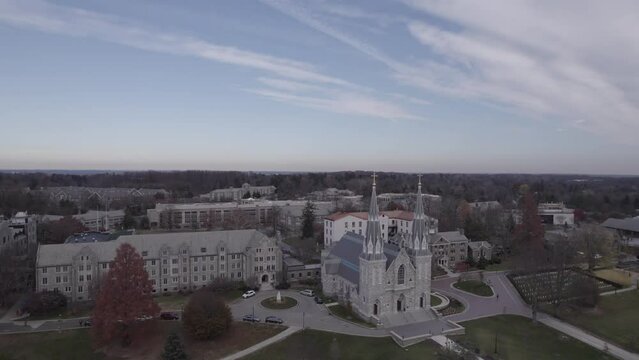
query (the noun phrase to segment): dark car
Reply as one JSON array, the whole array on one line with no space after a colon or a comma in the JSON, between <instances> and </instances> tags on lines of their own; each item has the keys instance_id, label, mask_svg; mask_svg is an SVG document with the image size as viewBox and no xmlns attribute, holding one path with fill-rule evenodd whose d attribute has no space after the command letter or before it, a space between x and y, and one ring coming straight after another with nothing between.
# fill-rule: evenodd
<instances>
[{"instance_id":1,"label":"dark car","mask_svg":"<svg viewBox=\"0 0 639 360\"><path fill-rule=\"evenodd\" d=\"M269 316L265 318L265 323L283 324L283 320L281 318L274 316Z\"/></svg>"},{"instance_id":2,"label":"dark car","mask_svg":"<svg viewBox=\"0 0 639 360\"><path fill-rule=\"evenodd\" d=\"M160 319L165 320L179 320L179 316L177 313L173 312L162 312L160 315Z\"/></svg>"},{"instance_id":3,"label":"dark car","mask_svg":"<svg viewBox=\"0 0 639 360\"><path fill-rule=\"evenodd\" d=\"M316 296L315 295L314 300L317 304L323 304L324 302L320 297Z\"/></svg>"},{"instance_id":4,"label":"dark car","mask_svg":"<svg viewBox=\"0 0 639 360\"><path fill-rule=\"evenodd\" d=\"M92 325L92 320L90 319L83 319L79 320L79 325L85 327L91 327Z\"/></svg>"},{"instance_id":5,"label":"dark car","mask_svg":"<svg viewBox=\"0 0 639 360\"><path fill-rule=\"evenodd\" d=\"M260 318L253 315L245 315L242 319L242 321L251 322L260 322Z\"/></svg>"}]
</instances>

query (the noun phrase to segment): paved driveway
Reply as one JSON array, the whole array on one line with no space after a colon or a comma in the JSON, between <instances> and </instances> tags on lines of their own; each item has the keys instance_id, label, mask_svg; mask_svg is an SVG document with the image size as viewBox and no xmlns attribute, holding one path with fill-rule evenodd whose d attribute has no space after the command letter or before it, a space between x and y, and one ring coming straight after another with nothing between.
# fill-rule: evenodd
<instances>
[{"instance_id":1,"label":"paved driveway","mask_svg":"<svg viewBox=\"0 0 639 360\"><path fill-rule=\"evenodd\" d=\"M449 296L452 296L464 304L465 310L461 313L448 316L445 319L455 322L460 322L483 317L487 317L502 314L512 314L530 317L532 316L531 311L521 298L504 273L488 273L484 275L485 282L490 284L495 294L493 297L486 297L478 296L455 288L451 285L457 281L457 277L434 280L432 283L433 290Z\"/></svg>"},{"instance_id":2,"label":"paved driveway","mask_svg":"<svg viewBox=\"0 0 639 360\"><path fill-rule=\"evenodd\" d=\"M282 290L280 295L291 297L297 300L298 304L292 308L281 310L274 310L265 308L260 305L261 300L271 297L276 296L277 290L259 291L256 296L246 299L239 299L235 301L230 305L233 315L236 320L240 320L245 315L253 313L263 321L266 316L274 315L280 317L284 320L285 325L303 327L352 335L381 337L389 335L387 331L383 329L372 329L363 327L340 319L330 314L327 308L323 305L316 304L311 297L304 296L293 290Z\"/></svg>"}]
</instances>

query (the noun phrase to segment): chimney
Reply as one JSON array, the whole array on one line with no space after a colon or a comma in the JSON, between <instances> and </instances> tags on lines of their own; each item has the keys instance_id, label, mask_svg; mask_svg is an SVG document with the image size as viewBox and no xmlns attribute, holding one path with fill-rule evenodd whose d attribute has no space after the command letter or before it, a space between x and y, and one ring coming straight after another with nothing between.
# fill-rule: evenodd
<instances>
[{"instance_id":1,"label":"chimney","mask_svg":"<svg viewBox=\"0 0 639 360\"><path fill-rule=\"evenodd\" d=\"M458 228L458 232L462 235L466 235L464 233L464 228Z\"/></svg>"}]
</instances>

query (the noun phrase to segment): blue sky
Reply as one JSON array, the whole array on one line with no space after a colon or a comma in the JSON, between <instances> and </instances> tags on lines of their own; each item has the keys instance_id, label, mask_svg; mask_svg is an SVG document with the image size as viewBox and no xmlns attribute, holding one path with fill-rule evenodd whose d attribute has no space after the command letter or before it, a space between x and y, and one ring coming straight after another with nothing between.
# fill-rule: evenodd
<instances>
[{"instance_id":1,"label":"blue sky","mask_svg":"<svg viewBox=\"0 0 639 360\"><path fill-rule=\"evenodd\" d=\"M639 3L632 1L468 1L456 0L340 1L334 0L264 1L68 1L0 0L0 146L0 169L180 169L299 170L324 171L354 169L418 172L495 172L639 174L639 24Z\"/></svg>"}]
</instances>

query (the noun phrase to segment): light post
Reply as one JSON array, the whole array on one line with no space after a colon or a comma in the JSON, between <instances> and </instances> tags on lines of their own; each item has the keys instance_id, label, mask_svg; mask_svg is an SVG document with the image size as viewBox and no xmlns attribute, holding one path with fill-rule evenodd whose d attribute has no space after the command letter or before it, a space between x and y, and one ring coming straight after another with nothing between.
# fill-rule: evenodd
<instances>
[{"instance_id":1,"label":"light post","mask_svg":"<svg viewBox=\"0 0 639 360\"><path fill-rule=\"evenodd\" d=\"M302 329L306 328L305 327L305 312L303 312L302 315Z\"/></svg>"}]
</instances>

